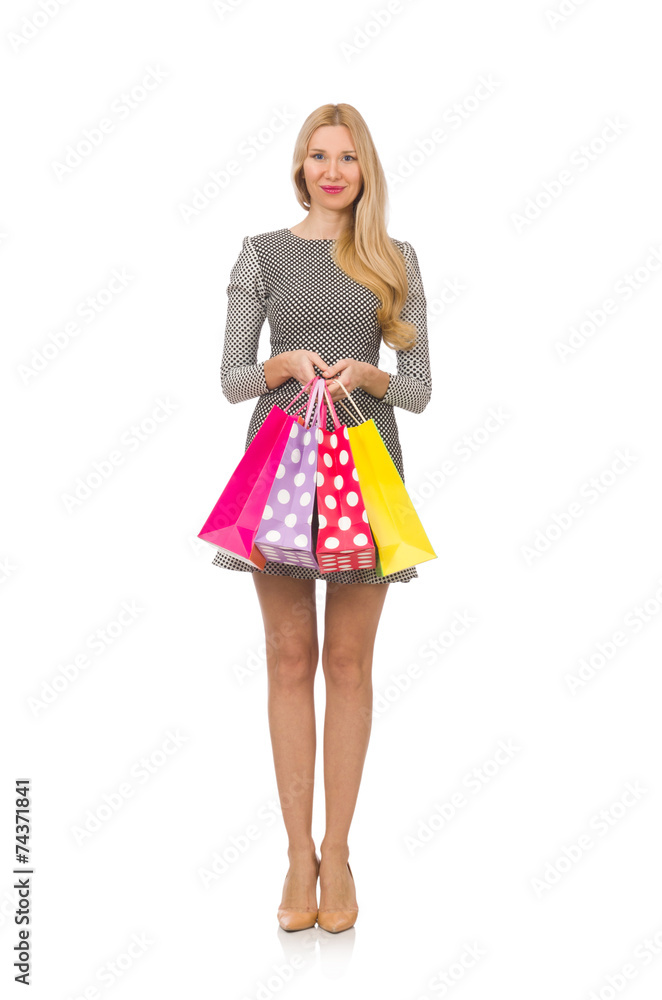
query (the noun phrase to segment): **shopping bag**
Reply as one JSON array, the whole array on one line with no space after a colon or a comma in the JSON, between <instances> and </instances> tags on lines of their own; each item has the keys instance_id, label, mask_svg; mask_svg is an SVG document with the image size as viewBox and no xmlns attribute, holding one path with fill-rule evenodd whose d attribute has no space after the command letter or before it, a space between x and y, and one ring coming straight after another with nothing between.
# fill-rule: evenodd
<instances>
[{"instance_id":1,"label":"shopping bag","mask_svg":"<svg viewBox=\"0 0 662 1000\"><path fill-rule=\"evenodd\" d=\"M370 524L378 550L376 573L382 577L432 559L437 558L399 473L372 418L367 420L340 381L349 401L358 413L363 423L348 428L349 439Z\"/></svg>"},{"instance_id":2,"label":"shopping bag","mask_svg":"<svg viewBox=\"0 0 662 1000\"><path fill-rule=\"evenodd\" d=\"M298 421L294 415L286 411L314 380L310 380L284 408L274 404L248 447L198 535L202 539L228 554L262 570L267 560L255 544L255 538L269 493L292 427Z\"/></svg>"},{"instance_id":3,"label":"shopping bag","mask_svg":"<svg viewBox=\"0 0 662 1000\"><path fill-rule=\"evenodd\" d=\"M293 423L267 501L254 543L268 561L319 568L313 545L313 522L318 452L317 430L320 424L320 397L324 379L314 379L306 412L301 424Z\"/></svg>"},{"instance_id":4,"label":"shopping bag","mask_svg":"<svg viewBox=\"0 0 662 1000\"><path fill-rule=\"evenodd\" d=\"M364 568L375 568L376 562L375 544L371 531L346 426L341 424L323 378L320 425L317 432L318 450L316 489L318 516L317 559L322 573ZM334 425L333 432L326 431L326 407L327 400Z\"/></svg>"}]
</instances>

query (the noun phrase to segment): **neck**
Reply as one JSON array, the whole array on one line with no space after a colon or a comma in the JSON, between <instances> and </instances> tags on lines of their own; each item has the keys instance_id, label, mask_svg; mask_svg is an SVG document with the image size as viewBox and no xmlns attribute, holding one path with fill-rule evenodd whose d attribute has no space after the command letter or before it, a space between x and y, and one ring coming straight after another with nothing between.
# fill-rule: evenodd
<instances>
[{"instance_id":1,"label":"neck","mask_svg":"<svg viewBox=\"0 0 662 1000\"><path fill-rule=\"evenodd\" d=\"M299 224L299 234L310 239L339 239L346 230L353 227L353 210L351 206L340 211L325 208L313 203L305 220Z\"/></svg>"}]
</instances>

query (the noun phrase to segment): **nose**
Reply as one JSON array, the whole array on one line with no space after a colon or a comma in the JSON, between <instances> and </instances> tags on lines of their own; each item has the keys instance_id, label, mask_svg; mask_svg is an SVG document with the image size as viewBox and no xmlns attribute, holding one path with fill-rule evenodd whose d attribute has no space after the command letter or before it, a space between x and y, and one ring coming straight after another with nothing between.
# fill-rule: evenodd
<instances>
[{"instance_id":1,"label":"nose","mask_svg":"<svg viewBox=\"0 0 662 1000\"><path fill-rule=\"evenodd\" d=\"M331 182L339 178L341 174L337 164L331 163L328 167L325 175Z\"/></svg>"}]
</instances>

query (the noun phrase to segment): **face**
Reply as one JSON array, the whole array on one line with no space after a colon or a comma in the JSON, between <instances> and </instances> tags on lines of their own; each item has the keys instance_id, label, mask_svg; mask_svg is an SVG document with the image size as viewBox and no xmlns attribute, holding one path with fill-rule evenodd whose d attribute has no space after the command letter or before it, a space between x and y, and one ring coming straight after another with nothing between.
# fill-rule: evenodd
<instances>
[{"instance_id":1,"label":"face","mask_svg":"<svg viewBox=\"0 0 662 1000\"><path fill-rule=\"evenodd\" d=\"M303 164L304 177L310 197L311 208L315 202L321 207L333 209L342 209L351 206L361 190L362 174L349 129L343 125L319 127L311 136L308 146L308 152Z\"/></svg>"}]
</instances>

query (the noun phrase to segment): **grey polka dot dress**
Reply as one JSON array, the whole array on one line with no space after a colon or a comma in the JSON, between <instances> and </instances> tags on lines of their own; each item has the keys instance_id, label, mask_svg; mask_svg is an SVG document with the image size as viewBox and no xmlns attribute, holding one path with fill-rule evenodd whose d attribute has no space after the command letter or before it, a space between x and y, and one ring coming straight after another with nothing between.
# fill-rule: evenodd
<instances>
[{"instance_id":1,"label":"grey polka dot dress","mask_svg":"<svg viewBox=\"0 0 662 1000\"><path fill-rule=\"evenodd\" d=\"M315 350L330 367L345 356L379 366L381 334L376 315L379 298L345 274L332 260L334 239L303 239L286 228L243 238L242 249L232 269L228 289L228 310L220 375L223 394L232 404L258 397L248 428L245 445L247 449L272 407L289 402L302 387L293 377L270 391L265 381L264 362L257 360L259 338L265 319L269 320L271 357L288 350ZM391 373L387 393L380 399L357 387L351 394L366 419L373 418L392 460L404 481L403 459L394 409L398 406L418 414L425 409L431 397L431 379L426 317L426 301L416 254L410 243L390 238L404 255L410 291L400 318L417 325L417 343L410 351L396 351L397 373ZM415 566L381 577L371 567L323 573L313 567L267 562L262 571L218 549L212 564L226 569L346 583L374 583L407 582L419 576ZM352 406L335 404L339 421L351 426L361 423ZM331 416L327 412L327 430L334 428Z\"/></svg>"}]
</instances>

